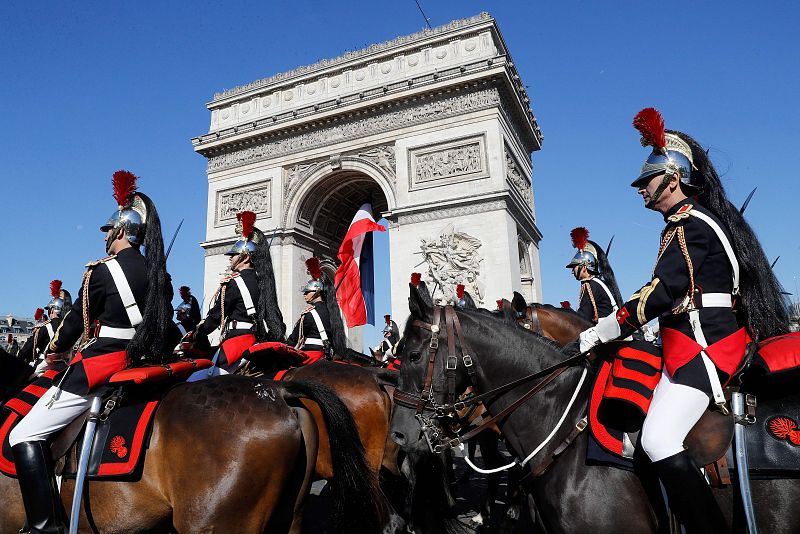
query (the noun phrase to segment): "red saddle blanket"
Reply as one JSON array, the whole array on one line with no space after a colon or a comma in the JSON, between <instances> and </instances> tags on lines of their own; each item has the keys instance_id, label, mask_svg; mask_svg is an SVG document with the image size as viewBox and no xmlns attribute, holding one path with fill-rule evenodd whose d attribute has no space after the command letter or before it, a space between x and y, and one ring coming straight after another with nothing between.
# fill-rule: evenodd
<instances>
[{"instance_id":1,"label":"red saddle blanket","mask_svg":"<svg viewBox=\"0 0 800 534\"><path fill-rule=\"evenodd\" d=\"M759 369L765 374L773 374L795 372L800 372L800 332L794 332L770 338L759 343L758 351L752 362L752 366Z\"/></svg>"},{"instance_id":2,"label":"red saddle blanket","mask_svg":"<svg viewBox=\"0 0 800 534\"><path fill-rule=\"evenodd\" d=\"M186 378L194 371L210 367L211 360L177 361L168 365L133 368L116 373L108 382L113 385L124 386L117 405L104 420L98 421L88 472L88 479L139 479L148 445L153 419L159 403L170 387ZM17 476L7 436L21 418L29 412L33 404L46 393L52 383L55 372L50 377L45 374L27 387L14 399L6 403L7 413L0 427L0 472L10 476ZM63 476L69 478L75 476L78 455L83 438L82 433L67 453Z\"/></svg>"}]
</instances>

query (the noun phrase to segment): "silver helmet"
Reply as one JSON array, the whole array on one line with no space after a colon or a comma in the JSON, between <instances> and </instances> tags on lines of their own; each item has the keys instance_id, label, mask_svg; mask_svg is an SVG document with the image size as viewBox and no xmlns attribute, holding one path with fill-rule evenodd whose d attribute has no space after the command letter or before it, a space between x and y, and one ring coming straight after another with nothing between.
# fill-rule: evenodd
<instances>
[{"instance_id":1,"label":"silver helmet","mask_svg":"<svg viewBox=\"0 0 800 534\"><path fill-rule=\"evenodd\" d=\"M143 201L136 193L136 183L138 178L128 171L120 170L113 174L112 181L114 192L114 196L118 204L118 209L109 218L105 224L100 227L101 231L106 232L122 228L128 241L134 245L140 245L144 242L145 228L147 217L147 209ZM106 243L106 249L109 253L111 245L116 237L117 232L112 232Z\"/></svg>"},{"instance_id":2,"label":"silver helmet","mask_svg":"<svg viewBox=\"0 0 800 534\"><path fill-rule=\"evenodd\" d=\"M634 127L642 134L641 141L642 146L651 146L653 150L644 163L637 178L631 183L632 187L643 188L652 177L662 174L669 176L677 173L682 185L687 193L696 194L700 192L700 188L691 183L691 172L694 167L692 154L690 146L677 135L665 132L663 119L658 111L653 108L645 108L636 115L633 122Z\"/></svg>"},{"instance_id":3,"label":"silver helmet","mask_svg":"<svg viewBox=\"0 0 800 534\"><path fill-rule=\"evenodd\" d=\"M570 269L576 266L586 266L589 271L595 274L598 272L598 263L597 258L598 254L594 246L588 240L589 233L587 229L583 227L578 227L573 229L570 233L572 240L573 247L578 249L576 253L566 267Z\"/></svg>"},{"instance_id":4,"label":"silver helmet","mask_svg":"<svg viewBox=\"0 0 800 534\"><path fill-rule=\"evenodd\" d=\"M50 285L51 291L51 300L45 307L48 313L54 310L58 316L62 316L65 311L71 307L72 303L71 296L68 291L62 288L62 282L59 280L53 280Z\"/></svg>"},{"instance_id":5,"label":"silver helmet","mask_svg":"<svg viewBox=\"0 0 800 534\"><path fill-rule=\"evenodd\" d=\"M308 293L323 293L325 288L322 279L322 274L319 257L313 256L305 261L308 273L311 277L302 288L301 293L305 294Z\"/></svg>"},{"instance_id":6,"label":"silver helmet","mask_svg":"<svg viewBox=\"0 0 800 534\"><path fill-rule=\"evenodd\" d=\"M182 301L175 309L177 319L180 320L186 319L190 317L191 307L191 302Z\"/></svg>"},{"instance_id":7,"label":"silver helmet","mask_svg":"<svg viewBox=\"0 0 800 534\"><path fill-rule=\"evenodd\" d=\"M237 256L243 254L253 254L259 241L259 234L255 230L254 224L256 219L256 213L249 211L237 213L238 222L235 231L237 235L237 240L225 254L229 256Z\"/></svg>"}]
</instances>

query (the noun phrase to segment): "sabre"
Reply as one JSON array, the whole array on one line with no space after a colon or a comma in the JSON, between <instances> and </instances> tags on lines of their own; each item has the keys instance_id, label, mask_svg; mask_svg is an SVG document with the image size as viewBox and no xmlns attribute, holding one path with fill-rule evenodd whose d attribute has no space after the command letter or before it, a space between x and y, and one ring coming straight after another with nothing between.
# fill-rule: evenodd
<instances>
[{"instance_id":1,"label":"sabre","mask_svg":"<svg viewBox=\"0 0 800 534\"><path fill-rule=\"evenodd\" d=\"M740 208L740 214L743 214L751 200L757 189L757 187L755 187L749 194L743 204Z\"/></svg>"},{"instance_id":2,"label":"sabre","mask_svg":"<svg viewBox=\"0 0 800 534\"><path fill-rule=\"evenodd\" d=\"M179 224L174 233L167 249L165 256L165 261L169 256L174 243L179 231L181 228L184 221L184 219L182 219Z\"/></svg>"}]
</instances>

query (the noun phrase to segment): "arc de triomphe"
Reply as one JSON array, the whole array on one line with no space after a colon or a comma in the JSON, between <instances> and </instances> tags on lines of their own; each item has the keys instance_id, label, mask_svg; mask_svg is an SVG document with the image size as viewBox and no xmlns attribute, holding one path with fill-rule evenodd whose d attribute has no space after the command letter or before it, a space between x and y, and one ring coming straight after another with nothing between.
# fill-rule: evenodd
<instances>
[{"instance_id":1,"label":"arc de triomphe","mask_svg":"<svg viewBox=\"0 0 800 534\"><path fill-rule=\"evenodd\" d=\"M407 283L412 270L422 272L436 298L447 298L459 282L486 307L517 289L531 301L541 300L538 244L542 236L536 225L530 153L541 148L542 136L529 105L529 99L494 19L485 13L277 75L216 94L207 107L211 112L210 132L192 139L195 150L207 158L209 186L204 291L206 297L214 291L228 262L223 254L234 240L235 212L247 209L258 213L258 227L273 238L271 251L285 320L290 324L304 306L299 289L307 278L304 260L313 254L319 255L332 275L337 249L358 206L371 198L376 219L383 217L389 222L392 316L401 321L407 316Z\"/></svg>"}]
</instances>

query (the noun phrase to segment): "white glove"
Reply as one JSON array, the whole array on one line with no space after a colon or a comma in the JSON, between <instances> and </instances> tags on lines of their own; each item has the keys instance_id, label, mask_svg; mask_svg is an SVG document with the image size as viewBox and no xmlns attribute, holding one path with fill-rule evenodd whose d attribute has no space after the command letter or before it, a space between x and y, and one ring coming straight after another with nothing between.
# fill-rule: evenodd
<instances>
[{"instance_id":1,"label":"white glove","mask_svg":"<svg viewBox=\"0 0 800 534\"><path fill-rule=\"evenodd\" d=\"M621 334L620 327L616 317L616 312L600 319L597 325L580 333L579 337L580 343L580 351L584 353L590 350L599 344L608 342L618 338Z\"/></svg>"},{"instance_id":2,"label":"white glove","mask_svg":"<svg viewBox=\"0 0 800 534\"><path fill-rule=\"evenodd\" d=\"M36 367L34 371L34 373L37 377L42 375L46 371L48 370L48 363L45 357L40 362Z\"/></svg>"}]
</instances>

